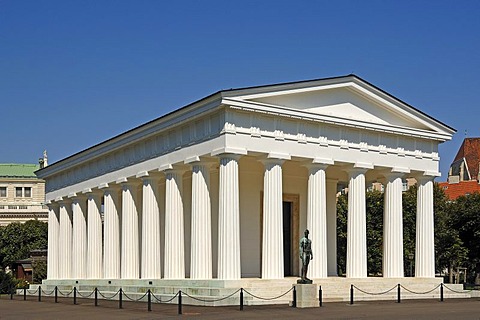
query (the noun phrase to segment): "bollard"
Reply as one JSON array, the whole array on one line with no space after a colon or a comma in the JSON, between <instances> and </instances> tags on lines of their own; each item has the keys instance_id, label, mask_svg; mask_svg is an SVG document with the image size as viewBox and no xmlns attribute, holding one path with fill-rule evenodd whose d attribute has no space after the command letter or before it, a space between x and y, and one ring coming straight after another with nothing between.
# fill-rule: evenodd
<instances>
[{"instance_id":1,"label":"bollard","mask_svg":"<svg viewBox=\"0 0 480 320\"><path fill-rule=\"evenodd\" d=\"M352 283L350 290L350 305L353 305L354 303L354 288Z\"/></svg>"},{"instance_id":2,"label":"bollard","mask_svg":"<svg viewBox=\"0 0 480 320\"><path fill-rule=\"evenodd\" d=\"M119 309L122 309L123 308L122 297L122 288L120 288L119 291Z\"/></svg>"},{"instance_id":3,"label":"bollard","mask_svg":"<svg viewBox=\"0 0 480 320\"><path fill-rule=\"evenodd\" d=\"M10 293L10 300L13 300L14 291L13 290L15 289L12 289Z\"/></svg>"},{"instance_id":4,"label":"bollard","mask_svg":"<svg viewBox=\"0 0 480 320\"><path fill-rule=\"evenodd\" d=\"M443 302L444 300L443 284L444 283L441 283L440 290L440 302Z\"/></svg>"},{"instance_id":5,"label":"bollard","mask_svg":"<svg viewBox=\"0 0 480 320\"><path fill-rule=\"evenodd\" d=\"M77 303L77 294L76 287L74 287L73 292L73 304L76 305Z\"/></svg>"},{"instance_id":6,"label":"bollard","mask_svg":"<svg viewBox=\"0 0 480 320\"><path fill-rule=\"evenodd\" d=\"M147 309L149 312L152 311L151 308L151 292L149 288L148 291L148 295L147 293L148 299L148 307Z\"/></svg>"},{"instance_id":7,"label":"bollard","mask_svg":"<svg viewBox=\"0 0 480 320\"><path fill-rule=\"evenodd\" d=\"M322 299L323 301L323 293L321 285L319 287L319 305L321 308L323 304Z\"/></svg>"},{"instance_id":8,"label":"bollard","mask_svg":"<svg viewBox=\"0 0 480 320\"><path fill-rule=\"evenodd\" d=\"M296 308L297 304L296 297L297 299L296 294L296 286L293 286L293 296L292 307Z\"/></svg>"},{"instance_id":9,"label":"bollard","mask_svg":"<svg viewBox=\"0 0 480 320\"><path fill-rule=\"evenodd\" d=\"M401 303L401 286L399 283L397 286L397 303Z\"/></svg>"},{"instance_id":10,"label":"bollard","mask_svg":"<svg viewBox=\"0 0 480 320\"><path fill-rule=\"evenodd\" d=\"M58 303L58 288L56 285L54 290L55 294L55 303Z\"/></svg>"},{"instance_id":11,"label":"bollard","mask_svg":"<svg viewBox=\"0 0 480 320\"><path fill-rule=\"evenodd\" d=\"M24 293L23 291L24 297L24 302L26 300L26 296L27 290L25 286L24 289Z\"/></svg>"},{"instance_id":12,"label":"bollard","mask_svg":"<svg viewBox=\"0 0 480 320\"><path fill-rule=\"evenodd\" d=\"M240 290L240 311L243 311L244 303L243 299L244 300L243 294L244 296L243 289L242 287Z\"/></svg>"},{"instance_id":13,"label":"bollard","mask_svg":"<svg viewBox=\"0 0 480 320\"><path fill-rule=\"evenodd\" d=\"M42 289L41 291L41 286L39 286L38 291L38 301L41 302L41 293Z\"/></svg>"},{"instance_id":14,"label":"bollard","mask_svg":"<svg viewBox=\"0 0 480 320\"><path fill-rule=\"evenodd\" d=\"M98 306L98 291L97 287L95 287L94 292L95 306Z\"/></svg>"},{"instance_id":15,"label":"bollard","mask_svg":"<svg viewBox=\"0 0 480 320\"><path fill-rule=\"evenodd\" d=\"M182 314L182 297L181 292L182 294L181 289L178 294L178 314Z\"/></svg>"}]
</instances>

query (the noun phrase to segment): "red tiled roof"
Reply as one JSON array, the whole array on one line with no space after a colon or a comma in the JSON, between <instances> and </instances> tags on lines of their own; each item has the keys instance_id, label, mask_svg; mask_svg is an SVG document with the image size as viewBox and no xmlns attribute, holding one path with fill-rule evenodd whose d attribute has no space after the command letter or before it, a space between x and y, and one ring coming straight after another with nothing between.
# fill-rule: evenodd
<instances>
[{"instance_id":1,"label":"red tiled roof","mask_svg":"<svg viewBox=\"0 0 480 320\"><path fill-rule=\"evenodd\" d=\"M462 181L458 183L454 183L450 184L447 182L440 182L439 184L440 188L444 190L445 193L450 200L454 200L460 196L468 194L471 194L475 192L480 192L480 184L474 180L469 181Z\"/></svg>"},{"instance_id":2,"label":"red tiled roof","mask_svg":"<svg viewBox=\"0 0 480 320\"><path fill-rule=\"evenodd\" d=\"M477 179L479 171L480 155L480 138L465 138L453 162L465 158L471 177L471 179Z\"/></svg>"}]
</instances>

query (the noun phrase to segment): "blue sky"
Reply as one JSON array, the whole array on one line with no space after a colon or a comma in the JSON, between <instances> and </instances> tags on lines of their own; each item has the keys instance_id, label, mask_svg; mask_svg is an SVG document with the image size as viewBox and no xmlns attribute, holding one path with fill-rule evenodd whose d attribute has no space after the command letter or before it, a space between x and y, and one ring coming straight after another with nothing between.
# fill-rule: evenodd
<instances>
[{"instance_id":1,"label":"blue sky","mask_svg":"<svg viewBox=\"0 0 480 320\"><path fill-rule=\"evenodd\" d=\"M47 148L50 164L221 89L336 76L354 73L421 110L458 130L453 140L442 145L440 149L442 180L467 131L469 137L480 137L478 96L480 91L480 1L130 1L0 1L0 162L36 163L43 150Z\"/></svg>"}]
</instances>

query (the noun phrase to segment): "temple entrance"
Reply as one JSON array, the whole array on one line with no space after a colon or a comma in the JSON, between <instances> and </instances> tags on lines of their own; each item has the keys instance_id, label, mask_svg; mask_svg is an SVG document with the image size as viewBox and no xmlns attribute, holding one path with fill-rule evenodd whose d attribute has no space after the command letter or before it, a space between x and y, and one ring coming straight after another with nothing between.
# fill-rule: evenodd
<instances>
[{"instance_id":1,"label":"temple entrance","mask_svg":"<svg viewBox=\"0 0 480 320\"><path fill-rule=\"evenodd\" d=\"M292 203L284 201L283 204L283 238L284 260L284 276L292 276L292 256L291 252L293 243L292 231Z\"/></svg>"}]
</instances>

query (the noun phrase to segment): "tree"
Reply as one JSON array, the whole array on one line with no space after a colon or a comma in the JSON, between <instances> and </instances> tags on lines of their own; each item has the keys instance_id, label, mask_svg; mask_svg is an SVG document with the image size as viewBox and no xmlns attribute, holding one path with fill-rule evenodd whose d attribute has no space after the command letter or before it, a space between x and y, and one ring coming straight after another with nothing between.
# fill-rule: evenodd
<instances>
[{"instance_id":1,"label":"tree","mask_svg":"<svg viewBox=\"0 0 480 320\"><path fill-rule=\"evenodd\" d=\"M31 250L36 249L47 248L48 227L47 224L36 220L30 220L22 224L20 223L13 223L3 227L0 227L0 266L3 270L7 265L12 269L14 261L22 259L28 258Z\"/></svg>"},{"instance_id":2,"label":"tree","mask_svg":"<svg viewBox=\"0 0 480 320\"><path fill-rule=\"evenodd\" d=\"M473 275L467 280L480 284L480 203L480 193L475 193L473 194L459 197L454 202L450 203L448 207L449 223L454 230L458 232L458 236L468 250L467 254L468 258L466 265L468 269L468 274Z\"/></svg>"}]
</instances>

